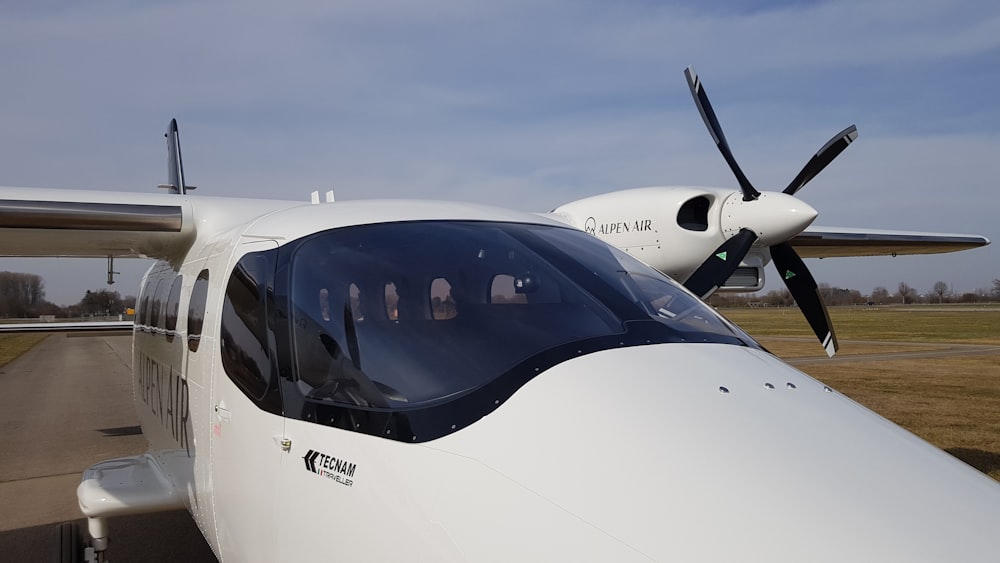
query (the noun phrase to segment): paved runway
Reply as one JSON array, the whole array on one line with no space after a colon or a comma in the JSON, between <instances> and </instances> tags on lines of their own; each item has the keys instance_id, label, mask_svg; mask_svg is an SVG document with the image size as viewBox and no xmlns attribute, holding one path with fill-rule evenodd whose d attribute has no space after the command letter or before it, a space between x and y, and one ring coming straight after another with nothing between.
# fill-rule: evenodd
<instances>
[{"instance_id":1,"label":"paved runway","mask_svg":"<svg viewBox=\"0 0 1000 563\"><path fill-rule=\"evenodd\" d=\"M83 470L99 460L144 453L147 445L139 430L133 404L130 380L131 336L69 336L55 333L13 362L0 368L0 556L3 561L49 560L57 522L76 520L86 523L77 505L75 491ZM110 519L111 543L109 554L115 562L142 561L217 561L186 511Z\"/></svg>"}]
</instances>

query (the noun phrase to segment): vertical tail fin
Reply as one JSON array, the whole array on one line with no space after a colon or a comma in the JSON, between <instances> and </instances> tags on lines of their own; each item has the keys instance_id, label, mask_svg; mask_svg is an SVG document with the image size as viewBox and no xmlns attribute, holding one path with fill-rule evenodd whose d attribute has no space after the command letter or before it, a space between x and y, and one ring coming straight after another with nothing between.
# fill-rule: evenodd
<instances>
[{"instance_id":1,"label":"vertical tail fin","mask_svg":"<svg viewBox=\"0 0 1000 563\"><path fill-rule=\"evenodd\" d=\"M168 184L159 186L175 194L186 194L188 190L192 190L196 188L195 186L189 186L185 184L177 121L173 118L170 123L166 134L168 153Z\"/></svg>"}]
</instances>

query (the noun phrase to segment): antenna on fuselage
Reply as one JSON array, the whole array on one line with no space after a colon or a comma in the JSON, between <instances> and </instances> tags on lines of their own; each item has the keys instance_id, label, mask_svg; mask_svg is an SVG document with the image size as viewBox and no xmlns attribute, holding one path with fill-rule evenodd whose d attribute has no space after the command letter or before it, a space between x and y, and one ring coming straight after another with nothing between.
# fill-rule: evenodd
<instances>
[{"instance_id":1,"label":"antenna on fuselage","mask_svg":"<svg viewBox=\"0 0 1000 563\"><path fill-rule=\"evenodd\" d=\"M167 138L168 158L168 183L157 185L162 189L167 189L170 193L184 195L187 191L196 189L196 186L189 186L185 184L177 121L172 118L165 136Z\"/></svg>"},{"instance_id":2,"label":"antenna on fuselage","mask_svg":"<svg viewBox=\"0 0 1000 563\"><path fill-rule=\"evenodd\" d=\"M310 202L315 205L320 203L320 197L319 191L313 191L310 195ZM335 201L334 190L328 190L325 194L325 203L334 203Z\"/></svg>"}]
</instances>

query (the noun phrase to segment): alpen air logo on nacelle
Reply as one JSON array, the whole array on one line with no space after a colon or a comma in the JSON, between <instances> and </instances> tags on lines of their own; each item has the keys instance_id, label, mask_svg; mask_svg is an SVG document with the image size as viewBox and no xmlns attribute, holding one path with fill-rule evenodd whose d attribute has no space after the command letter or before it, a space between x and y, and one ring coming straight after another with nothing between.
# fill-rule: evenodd
<instances>
[{"instance_id":1,"label":"alpen air logo on nacelle","mask_svg":"<svg viewBox=\"0 0 1000 563\"><path fill-rule=\"evenodd\" d=\"M307 470L318 475L335 481L349 487L353 485L353 478L356 468L356 464L313 450L309 450L303 457L305 464Z\"/></svg>"},{"instance_id":2,"label":"alpen air logo on nacelle","mask_svg":"<svg viewBox=\"0 0 1000 563\"><path fill-rule=\"evenodd\" d=\"M595 236L600 235L609 235L653 231L651 219L629 219L629 220L598 224L595 218L591 216L585 222L584 229L587 233Z\"/></svg>"}]
</instances>

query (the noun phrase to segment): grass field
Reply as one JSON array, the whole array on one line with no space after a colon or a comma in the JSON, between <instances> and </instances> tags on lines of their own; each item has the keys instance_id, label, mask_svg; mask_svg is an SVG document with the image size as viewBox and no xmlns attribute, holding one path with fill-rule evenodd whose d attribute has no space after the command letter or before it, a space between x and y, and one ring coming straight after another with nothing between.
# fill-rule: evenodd
<instances>
[{"instance_id":1,"label":"grass field","mask_svg":"<svg viewBox=\"0 0 1000 563\"><path fill-rule=\"evenodd\" d=\"M860 359L850 362L812 361L796 366L802 370L1000 481L1000 354L958 351L951 356L911 358ZM1000 345L1000 308L920 306L911 308L831 309L830 314L841 345L838 357L905 352L945 351L953 344ZM773 353L792 362L812 356L823 356L823 352L801 314L796 309L723 309L722 313L748 331Z\"/></svg>"},{"instance_id":2,"label":"grass field","mask_svg":"<svg viewBox=\"0 0 1000 563\"><path fill-rule=\"evenodd\" d=\"M0 367L15 359L39 342L50 335L46 333L26 333L24 334L0 334Z\"/></svg>"},{"instance_id":3,"label":"grass field","mask_svg":"<svg viewBox=\"0 0 1000 563\"><path fill-rule=\"evenodd\" d=\"M983 344L1000 344L1000 306L929 306L925 305L916 307L830 308L830 315L838 337L841 341L850 339L906 342L941 342ZM727 317L755 336L795 336L814 338L813 333L798 310L791 308L742 308L719 310Z\"/></svg>"}]
</instances>

